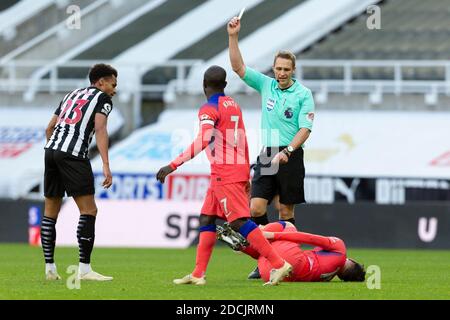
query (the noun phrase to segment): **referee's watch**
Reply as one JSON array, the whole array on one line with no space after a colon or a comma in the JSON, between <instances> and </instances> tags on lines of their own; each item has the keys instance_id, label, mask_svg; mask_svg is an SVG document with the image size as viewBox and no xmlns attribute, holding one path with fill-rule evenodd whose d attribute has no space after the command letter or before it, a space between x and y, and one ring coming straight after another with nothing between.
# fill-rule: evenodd
<instances>
[{"instance_id":1,"label":"referee's watch","mask_svg":"<svg viewBox=\"0 0 450 320\"><path fill-rule=\"evenodd\" d=\"M289 145L290 146L287 146L284 150L283 148L283 153L285 153L289 158L290 156L294 150L294 148L293 147Z\"/></svg>"}]
</instances>

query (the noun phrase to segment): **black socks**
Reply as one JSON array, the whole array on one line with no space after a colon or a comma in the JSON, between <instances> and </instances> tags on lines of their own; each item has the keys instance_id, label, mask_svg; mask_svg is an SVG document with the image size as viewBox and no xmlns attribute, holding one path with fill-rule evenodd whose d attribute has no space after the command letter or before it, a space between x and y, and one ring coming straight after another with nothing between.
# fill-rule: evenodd
<instances>
[{"instance_id":1,"label":"black socks","mask_svg":"<svg viewBox=\"0 0 450 320\"><path fill-rule=\"evenodd\" d=\"M78 226L77 235L79 246L79 258L80 258L79 262L89 264L90 262L91 253L93 249L94 242L95 236L95 223L96 217L89 215L80 215L79 225Z\"/></svg>"},{"instance_id":2,"label":"black socks","mask_svg":"<svg viewBox=\"0 0 450 320\"><path fill-rule=\"evenodd\" d=\"M41 229L41 242L43 250L46 263L54 263L54 253L56 238L56 230L55 226L56 224L56 220L48 217L44 216L42 220Z\"/></svg>"},{"instance_id":3,"label":"black socks","mask_svg":"<svg viewBox=\"0 0 450 320\"><path fill-rule=\"evenodd\" d=\"M256 224L260 225L264 225L269 224L269 222L268 217L266 212L264 215L257 217L251 217L251 221L252 219Z\"/></svg>"}]
</instances>

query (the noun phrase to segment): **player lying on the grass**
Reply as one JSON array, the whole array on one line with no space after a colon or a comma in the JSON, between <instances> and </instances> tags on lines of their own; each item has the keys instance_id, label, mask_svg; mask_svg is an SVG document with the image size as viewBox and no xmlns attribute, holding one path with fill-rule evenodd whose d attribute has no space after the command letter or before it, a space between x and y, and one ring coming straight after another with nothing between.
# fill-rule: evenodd
<instances>
[{"instance_id":1,"label":"player lying on the grass","mask_svg":"<svg viewBox=\"0 0 450 320\"><path fill-rule=\"evenodd\" d=\"M344 243L341 239L334 237L328 237L306 233L298 232L294 225L288 222L281 221L279 222L271 223L261 228L266 238L270 240L273 247L280 255L280 256L291 264L293 268L292 274L283 281L306 282L330 281L337 275L342 281L357 281L361 282L365 280L365 273L364 266L351 259L346 257L346 248ZM218 239L224 241L235 250L240 250L258 261L258 266L262 277L265 281L269 277L270 267L266 259L258 254L251 244L246 243L226 225L224 228L218 226ZM307 244L316 247L311 250L302 250L299 244Z\"/></svg>"},{"instance_id":2,"label":"player lying on the grass","mask_svg":"<svg viewBox=\"0 0 450 320\"><path fill-rule=\"evenodd\" d=\"M200 226L199 243L197 247L196 266L192 273L183 278L174 280L174 284L187 284L204 285L206 269L216 241L216 218L218 217L229 222L232 229L244 236L258 254L266 258L270 274L267 278L267 285L277 285L291 270L291 265L282 259L266 239L262 232L250 218L250 211L248 198L249 180L249 162L248 147L244 124L240 107L232 98L223 94L226 86L226 71L218 66L212 66L204 74L203 88L208 101L199 110L200 129L196 140L175 160L158 171L157 178L163 184L166 176L184 163L193 158L208 146L207 153L208 160L211 164L211 183L205 198L200 217Z\"/></svg>"}]
</instances>

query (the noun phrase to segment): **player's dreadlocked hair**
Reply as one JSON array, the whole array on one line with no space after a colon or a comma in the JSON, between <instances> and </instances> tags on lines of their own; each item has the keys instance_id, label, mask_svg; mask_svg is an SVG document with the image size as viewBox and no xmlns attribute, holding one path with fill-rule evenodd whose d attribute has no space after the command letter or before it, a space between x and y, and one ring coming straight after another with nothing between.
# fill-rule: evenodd
<instances>
[{"instance_id":1,"label":"player's dreadlocked hair","mask_svg":"<svg viewBox=\"0 0 450 320\"><path fill-rule=\"evenodd\" d=\"M98 80L104 77L110 77L114 75L117 79L118 74L117 70L112 67L112 66L104 64L95 64L91 69L89 73L89 79L91 83L92 84L96 83Z\"/></svg>"},{"instance_id":2,"label":"player's dreadlocked hair","mask_svg":"<svg viewBox=\"0 0 450 320\"><path fill-rule=\"evenodd\" d=\"M339 275L339 278L344 281L361 282L365 281L365 278L366 272L364 269L364 265L362 265L353 260L349 259L355 264L350 268L347 268L343 273Z\"/></svg>"}]
</instances>

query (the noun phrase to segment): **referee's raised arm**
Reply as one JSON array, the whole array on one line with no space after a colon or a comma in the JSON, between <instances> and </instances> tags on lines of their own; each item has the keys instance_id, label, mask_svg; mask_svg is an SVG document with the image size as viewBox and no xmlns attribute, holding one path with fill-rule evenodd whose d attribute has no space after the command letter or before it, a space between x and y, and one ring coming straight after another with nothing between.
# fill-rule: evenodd
<instances>
[{"instance_id":1,"label":"referee's raised arm","mask_svg":"<svg viewBox=\"0 0 450 320\"><path fill-rule=\"evenodd\" d=\"M232 67L233 71L237 73L241 79L245 76L245 65L239 48L238 39L240 28L241 27L239 17L234 17L228 22L227 29L229 37L229 50L230 60Z\"/></svg>"},{"instance_id":2,"label":"referee's raised arm","mask_svg":"<svg viewBox=\"0 0 450 320\"><path fill-rule=\"evenodd\" d=\"M238 41L241 24L239 18L235 17L227 23L227 30L229 37L229 55L232 68L240 77L243 82L257 91L261 97L261 140L263 147L256 161L251 186L251 214L253 222L263 225L268 224L267 205L275 199L279 199L278 217L283 223L287 221L295 225L295 205L305 203L304 190L304 182L305 172L303 154L303 144L309 137L314 117L314 101L310 90L294 78L296 67L296 57L292 52L283 50L276 53L272 68L275 77L268 76L263 73L245 65L239 47ZM260 277L259 270L255 269L248 277L252 279Z\"/></svg>"}]
</instances>

